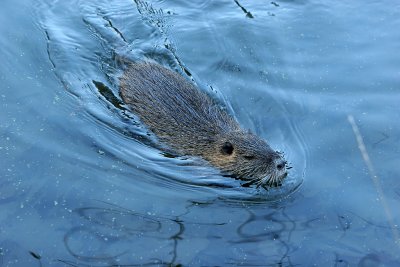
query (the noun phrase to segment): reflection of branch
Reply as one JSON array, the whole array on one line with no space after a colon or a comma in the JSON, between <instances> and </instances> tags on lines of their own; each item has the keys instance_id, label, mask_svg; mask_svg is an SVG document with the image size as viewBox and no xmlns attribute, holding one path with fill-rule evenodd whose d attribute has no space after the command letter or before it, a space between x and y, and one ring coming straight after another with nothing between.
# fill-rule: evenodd
<instances>
[{"instance_id":1,"label":"reflection of branch","mask_svg":"<svg viewBox=\"0 0 400 267\"><path fill-rule=\"evenodd\" d=\"M153 258L144 258L137 261L130 262L127 266L180 266L179 248L179 243L186 231L188 225L201 226L199 225L214 226L218 227L226 224L223 222L218 223L210 222L187 221L182 218L191 212L191 210L197 207L200 202L192 201L186 208L185 212L174 217L170 216L151 215L151 214L138 212L110 203L102 201L97 201L105 205L97 205L78 208L73 212L90 224L83 223L76 227L69 229L64 235L64 245L69 254L78 261L70 261L66 259L58 259L58 261L70 266L92 266L95 264L112 264L108 266L126 259L128 251L119 251L122 247L118 247L118 250L110 249L110 244L116 244L123 241L128 242L132 240L141 238L154 239L154 244L159 244L160 240L170 244L165 248L168 253L158 255ZM81 237L90 238L93 244L98 244L100 249L81 250L77 245L76 238L83 238ZM0 264L2 258L0 249ZM202 204L211 204L211 202Z\"/></svg>"},{"instance_id":2,"label":"reflection of branch","mask_svg":"<svg viewBox=\"0 0 400 267\"><path fill-rule=\"evenodd\" d=\"M384 141L388 139L389 137L390 136L383 132L380 133L384 136L381 138L381 139L374 143L373 142L373 146L375 146Z\"/></svg>"},{"instance_id":3,"label":"reflection of branch","mask_svg":"<svg viewBox=\"0 0 400 267\"><path fill-rule=\"evenodd\" d=\"M79 253L74 251L71 244L73 243L72 240L74 234L81 236L85 233L90 235L95 238L98 242L102 242L105 244L107 242L104 237L105 235L94 230L81 226L75 227L69 230L64 236L64 243L65 247L70 254L76 259L88 262L105 261L109 261L114 260L123 255L127 253L127 251L121 252L115 255L108 255L104 254L101 256L93 256L85 255L81 252ZM113 236L107 236L107 239L111 239ZM116 240L119 238L113 238Z\"/></svg>"},{"instance_id":4,"label":"reflection of branch","mask_svg":"<svg viewBox=\"0 0 400 267\"><path fill-rule=\"evenodd\" d=\"M38 254L34 252L30 251L29 250L30 255L39 261L39 266L42 267L41 256ZM0 262L0 266L2 266L1 263L3 262ZM0 252L1 254L1 249Z\"/></svg>"},{"instance_id":5,"label":"reflection of branch","mask_svg":"<svg viewBox=\"0 0 400 267\"><path fill-rule=\"evenodd\" d=\"M170 263L168 264L171 266L178 266L181 264L176 264L175 262L177 258L178 249L177 248L179 239L180 240L182 240L182 236L185 230L185 227L182 221L181 221L178 216L174 221L179 225L179 231L170 238L174 241L173 257Z\"/></svg>"},{"instance_id":6,"label":"reflection of branch","mask_svg":"<svg viewBox=\"0 0 400 267\"><path fill-rule=\"evenodd\" d=\"M47 30L45 30L45 33L47 41L47 45L46 49L48 57L49 60L54 70L56 67L56 66L51 56L50 49L50 42L51 40L49 34Z\"/></svg>"},{"instance_id":7,"label":"reflection of branch","mask_svg":"<svg viewBox=\"0 0 400 267\"><path fill-rule=\"evenodd\" d=\"M355 122L353 115L348 115L348 120L351 125L361 154L364 161L367 166L370 176L373 181L378 194L380 200L385 212L387 220L391 226L392 231L394 239L396 244L400 246L400 240L396 225L394 223L392 215L388 205L385 198L382 187L380 183L380 180L376 173L368 154L360 132L358 127Z\"/></svg>"},{"instance_id":8,"label":"reflection of branch","mask_svg":"<svg viewBox=\"0 0 400 267\"><path fill-rule=\"evenodd\" d=\"M115 31L126 44L127 42L127 41L123 35L121 31L120 31L113 25L111 20L104 16L102 18L107 22L109 27Z\"/></svg>"},{"instance_id":9,"label":"reflection of branch","mask_svg":"<svg viewBox=\"0 0 400 267\"><path fill-rule=\"evenodd\" d=\"M379 228L388 229L392 228L390 226L380 225L372 222L362 217L357 214L353 213L355 212L348 211L347 212L352 214L352 215L356 217L367 224L368 224L374 227ZM353 224L353 223L354 222L350 223Z\"/></svg>"},{"instance_id":10,"label":"reflection of branch","mask_svg":"<svg viewBox=\"0 0 400 267\"><path fill-rule=\"evenodd\" d=\"M248 219L241 224L237 229L237 234L242 238L237 241L231 241L231 243L249 243L263 241L267 238L275 241L280 243L281 245L280 251L282 251L282 254L276 260L274 265L271 264L271 266L293 266L290 260L290 252L292 252L290 244L291 235L294 230L296 230L296 222L289 217L283 210L278 209L266 215L259 216L248 210L249 215ZM254 232L254 225L252 228L251 224L256 224L257 221L268 222L270 230L265 229L261 232ZM258 263L254 263L251 265L258 266L265 266L265 263L260 264ZM287 220L282 220L279 216L284 216ZM286 237L285 234L289 234ZM246 232L246 227L248 229Z\"/></svg>"},{"instance_id":11,"label":"reflection of branch","mask_svg":"<svg viewBox=\"0 0 400 267\"><path fill-rule=\"evenodd\" d=\"M249 18L253 18L255 17L251 14L252 13L248 11L236 0L233 1L242 9L242 11L247 15L245 16Z\"/></svg>"},{"instance_id":12,"label":"reflection of branch","mask_svg":"<svg viewBox=\"0 0 400 267\"><path fill-rule=\"evenodd\" d=\"M278 5L277 3L272 1L271 4L275 6L275 7L279 7L279 3Z\"/></svg>"}]
</instances>

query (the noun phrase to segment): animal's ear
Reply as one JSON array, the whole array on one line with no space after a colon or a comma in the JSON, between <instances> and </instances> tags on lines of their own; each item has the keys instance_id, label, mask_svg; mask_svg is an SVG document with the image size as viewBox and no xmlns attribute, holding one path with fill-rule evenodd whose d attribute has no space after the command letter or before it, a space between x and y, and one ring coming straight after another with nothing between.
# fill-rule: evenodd
<instances>
[{"instance_id":1,"label":"animal's ear","mask_svg":"<svg viewBox=\"0 0 400 267\"><path fill-rule=\"evenodd\" d=\"M232 144L233 143L227 142L226 142L222 145L221 149L221 153L225 155L231 155L233 152L234 148Z\"/></svg>"}]
</instances>

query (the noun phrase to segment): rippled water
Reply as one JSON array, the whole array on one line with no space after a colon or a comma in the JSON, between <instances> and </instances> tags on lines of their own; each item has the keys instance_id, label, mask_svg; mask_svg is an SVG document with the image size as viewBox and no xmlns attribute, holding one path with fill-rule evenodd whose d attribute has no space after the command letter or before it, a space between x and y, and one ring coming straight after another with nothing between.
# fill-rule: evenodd
<instances>
[{"instance_id":1,"label":"rippled water","mask_svg":"<svg viewBox=\"0 0 400 267\"><path fill-rule=\"evenodd\" d=\"M393 1L244 1L63 1L16 1L4 0L0 12L0 42L3 60L0 68L0 266L134 266L138 265L247 266L400 266L399 213L400 188L399 146L400 88L400 5ZM241 182L224 176L199 158L171 157L160 150L156 140L120 100L118 92L118 77L122 74L121 61L152 59L179 72L225 104L242 125L267 140L274 149L284 151L293 168L282 187L269 190L241 186ZM362 155L348 116L353 116L363 139L373 170L368 169L366 154Z\"/></svg>"}]
</instances>

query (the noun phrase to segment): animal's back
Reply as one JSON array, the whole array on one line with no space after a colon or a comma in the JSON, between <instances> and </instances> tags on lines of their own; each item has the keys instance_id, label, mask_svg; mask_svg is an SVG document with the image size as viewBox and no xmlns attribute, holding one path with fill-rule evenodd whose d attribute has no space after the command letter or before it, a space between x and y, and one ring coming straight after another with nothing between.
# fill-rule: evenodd
<instances>
[{"instance_id":1,"label":"animal's back","mask_svg":"<svg viewBox=\"0 0 400 267\"><path fill-rule=\"evenodd\" d=\"M149 128L153 132L163 141L179 152L186 154L199 155L203 154L199 148L202 144L206 145L217 136L223 133L241 129L236 121L212 99L206 94L198 89L191 83L175 72L156 64L148 63L133 63L128 66L120 80L121 95L125 103L127 103L131 109Z\"/></svg>"}]
</instances>

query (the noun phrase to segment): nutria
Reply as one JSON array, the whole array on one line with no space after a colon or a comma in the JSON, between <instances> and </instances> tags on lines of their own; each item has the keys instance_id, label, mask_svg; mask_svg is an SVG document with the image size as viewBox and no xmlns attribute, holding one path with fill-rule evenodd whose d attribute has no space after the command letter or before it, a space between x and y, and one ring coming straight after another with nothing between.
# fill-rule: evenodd
<instances>
[{"instance_id":1,"label":"nutria","mask_svg":"<svg viewBox=\"0 0 400 267\"><path fill-rule=\"evenodd\" d=\"M120 93L123 100L128 106L153 133L157 136L159 140L180 155L200 156L226 173L240 179L251 181L247 184L257 184L257 186L278 186L287 175L286 162L280 153L272 150L266 142L250 132L243 130L235 119L227 113L225 109L208 95L176 72L154 63L143 62L128 64L120 80Z\"/></svg>"}]
</instances>

